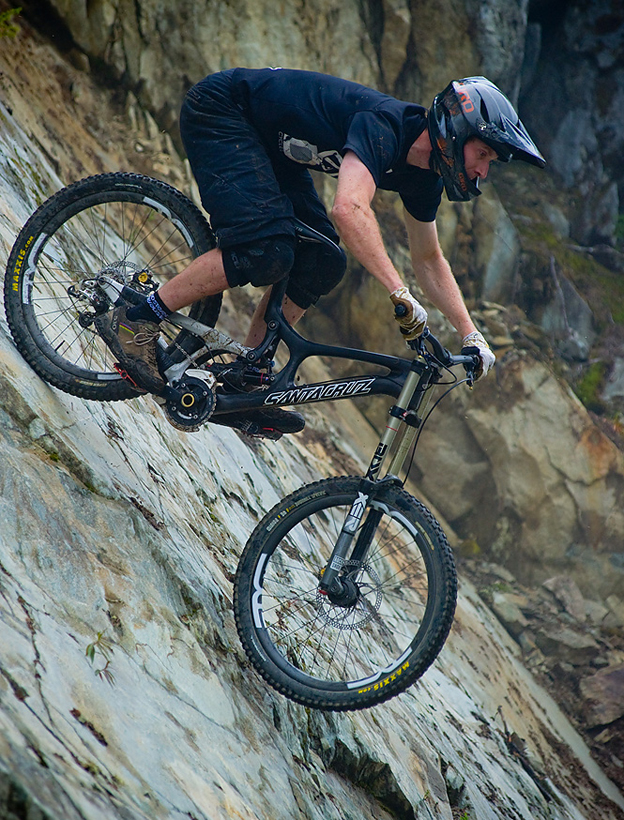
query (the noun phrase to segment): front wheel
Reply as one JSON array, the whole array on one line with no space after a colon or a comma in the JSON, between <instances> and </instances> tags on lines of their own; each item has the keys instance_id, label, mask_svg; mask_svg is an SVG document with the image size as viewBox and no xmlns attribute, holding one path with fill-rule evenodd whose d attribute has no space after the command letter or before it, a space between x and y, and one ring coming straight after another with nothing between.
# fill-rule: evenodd
<instances>
[{"instance_id":1,"label":"front wheel","mask_svg":"<svg viewBox=\"0 0 624 820\"><path fill-rule=\"evenodd\" d=\"M361 560L347 559L341 574L353 593L337 603L319 591L319 582L350 508L361 489L361 479L345 477L327 479L304 487L281 501L262 520L252 534L241 557L235 581L234 606L239 637L252 664L271 686L292 700L313 708L338 711L363 709L382 702L404 691L426 671L442 648L452 624L457 596L457 577L452 553L442 529L427 508L399 487L388 485L378 489L374 499L370 499L360 527L376 525L366 554Z\"/></svg>"},{"instance_id":2,"label":"front wheel","mask_svg":"<svg viewBox=\"0 0 624 820\"><path fill-rule=\"evenodd\" d=\"M85 178L63 189L41 205L21 230L9 256L4 288L8 324L19 352L42 378L59 389L83 398L107 401L131 398L138 392L116 372L113 357L95 330L93 308L99 297L95 276L103 272L127 285L133 278L159 286L184 269L193 259L214 247L214 237L204 216L188 198L166 183L139 174L113 173ZM172 360L180 360L193 341L187 332L162 326ZM192 317L211 326L217 321L221 302L220 294L193 305L189 312Z\"/></svg>"}]
</instances>

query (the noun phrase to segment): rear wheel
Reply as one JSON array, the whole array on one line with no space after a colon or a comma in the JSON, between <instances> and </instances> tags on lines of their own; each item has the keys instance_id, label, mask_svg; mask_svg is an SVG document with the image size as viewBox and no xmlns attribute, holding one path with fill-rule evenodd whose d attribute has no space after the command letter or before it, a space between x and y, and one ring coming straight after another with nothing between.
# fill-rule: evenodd
<instances>
[{"instance_id":1,"label":"rear wheel","mask_svg":"<svg viewBox=\"0 0 624 820\"><path fill-rule=\"evenodd\" d=\"M92 325L93 305L99 299L93 277L103 271L127 284L133 277L159 286L185 268L196 257L215 247L213 234L201 211L184 195L166 183L137 174L117 173L88 177L60 191L39 207L20 232L9 257L5 282L5 307L10 330L20 352L42 379L64 391L83 398L107 401L126 399L138 394L114 369L114 359ZM186 331L162 325L172 360L179 360L193 341ZM214 325L219 315L221 296L214 296L194 305L186 312L205 324Z\"/></svg>"},{"instance_id":2,"label":"rear wheel","mask_svg":"<svg viewBox=\"0 0 624 820\"><path fill-rule=\"evenodd\" d=\"M369 504L360 527L375 526L370 546L363 560L347 560L341 572L347 594L340 600L333 600L319 591L319 582L351 505L361 490L360 478L332 478L302 488L277 504L257 526L242 554L236 576L234 606L239 635L249 659L268 683L289 698L310 707L338 711L368 708L403 692L426 671L441 650L452 624L456 602L457 582L453 556L443 532L429 510L397 486L385 486Z\"/></svg>"}]
</instances>

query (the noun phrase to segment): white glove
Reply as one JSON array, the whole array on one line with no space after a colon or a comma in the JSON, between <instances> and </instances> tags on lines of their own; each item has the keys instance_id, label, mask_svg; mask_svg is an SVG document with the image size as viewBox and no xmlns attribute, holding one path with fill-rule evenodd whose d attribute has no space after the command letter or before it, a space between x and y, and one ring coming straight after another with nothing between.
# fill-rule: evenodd
<instances>
[{"instance_id":1,"label":"white glove","mask_svg":"<svg viewBox=\"0 0 624 820\"><path fill-rule=\"evenodd\" d=\"M402 286L393 292L390 297L395 306L401 305L405 307L406 311L404 315L400 316L395 315L395 319L399 322L401 332L407 341L415 339L422 334L426 326L428 316L426 311L423 307L412 295L406 286Z\"/></svg>"},{"instance_id":2,"label":"white glove","mask_svg":"<svg viewBox=\"0 0 624 820\"><path fill-rule=\"evenodd\" d=\"M475 375L476 379L486 375L495 363L496 358L483 336L479 331L475 331L465 336L462 342L462 350L468 347L473 347L477 348L481 361L481 366L477 368Z\"/></svg>"}]
</instances>

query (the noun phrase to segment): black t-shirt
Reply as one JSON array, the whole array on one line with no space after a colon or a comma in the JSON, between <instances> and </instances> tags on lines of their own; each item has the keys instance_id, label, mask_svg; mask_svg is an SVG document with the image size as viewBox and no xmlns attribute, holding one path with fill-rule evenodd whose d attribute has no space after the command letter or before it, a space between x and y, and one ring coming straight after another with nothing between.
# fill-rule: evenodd
<instances>
[{"instance_id":1,"label":"black t-shirt","mask_svg":"<svg viewBox=\"0 0 624 820\"><path fill-rule=\"evenodd\" d=\"M287 168L292 162L326 173L336 175L346 151L353 151L371 173L378 188L398 192L407 210L415 219L425 222L433 221L440 203L443 186L441 177L432 171L408 165L406 159L409 148L426 127L426 109L418 105L400 101L390 96L358 84L315 72L284 69L250 69L238 68L232 74L233 94L243 107L247 117L258 131L273 162Z\"/></svg>"}]
</instances>

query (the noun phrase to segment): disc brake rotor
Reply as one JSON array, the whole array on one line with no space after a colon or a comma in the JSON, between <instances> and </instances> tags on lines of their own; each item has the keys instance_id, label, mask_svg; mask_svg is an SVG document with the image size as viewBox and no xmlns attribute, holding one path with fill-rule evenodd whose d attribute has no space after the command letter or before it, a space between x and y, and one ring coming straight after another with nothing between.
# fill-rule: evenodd
<instances>
[{"instance_id":1,"label":"disc brake rotor","mask_svg":"<svg viewBox=\"0 0 624 820\"><path fill-rule=\"evenodd\" d=\"M344 607L332 604L325 595L317 591L316 600L319 616L324 624L340 630L352 630L361 628L375 617L380 608L383 598L381 589L382 583L380 578L370 565L354 561L346 561L344 567L358 590L357 600L352 606ZM349 566L354 569L349 573Z\"/></svg>"}]
</instances>

